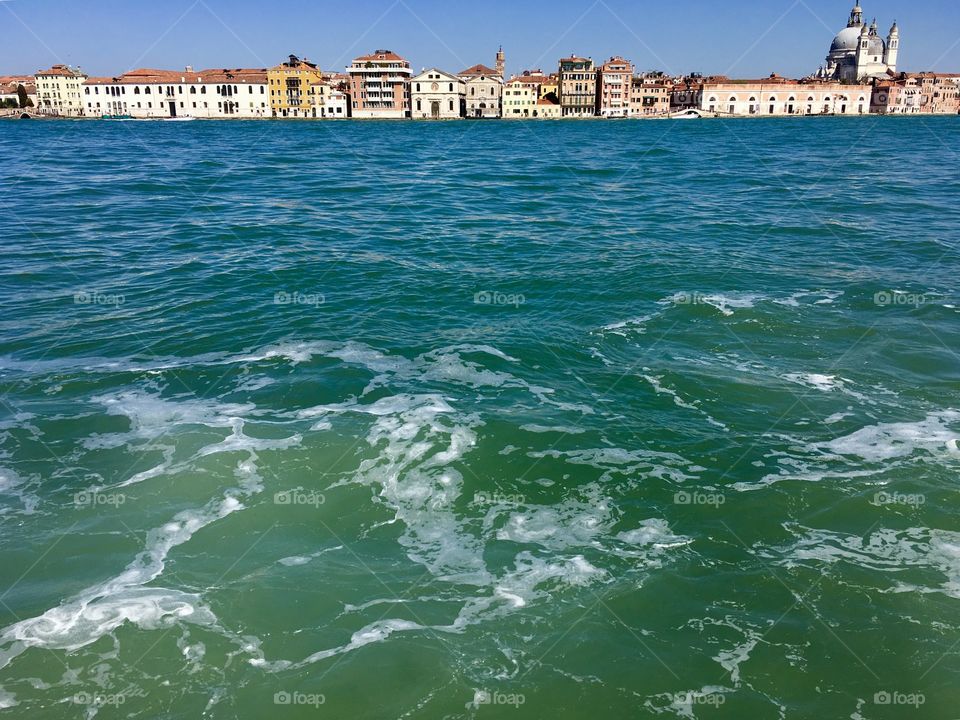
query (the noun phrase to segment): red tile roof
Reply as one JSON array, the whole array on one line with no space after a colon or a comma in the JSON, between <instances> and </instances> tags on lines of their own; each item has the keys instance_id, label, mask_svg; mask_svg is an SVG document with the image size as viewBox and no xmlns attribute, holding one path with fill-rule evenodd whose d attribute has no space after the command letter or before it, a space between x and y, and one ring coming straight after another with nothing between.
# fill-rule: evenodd
<instances>
[{"instance_id":1,"label":"red tile roof","mask_svg":"<svg viewBox=\"0 0 960 720\"><path fill-rule=\"evenodd\" d=\"M406 59L389 50L376 50L373 54L357 57L354 62L391 61L407 63Z\"/></svg>"},{"instance_id":2,"label":"red tile roof","mask_svg":"<svg viewBox=\"0 0 960 720\"><path fill-rule=\"evenodd\" d=\"M500 74L495 70L482 64L477 64L459 73L460 76L495 76Z\"/></svg>"},{"instance_id":3,"label":"red tile roof","mask_svg":"<svg viewBox=\"0 0 960 720\"><path fill-rule=\"evenodd\" d=\"M78 71L74 71L65 65L57 64L48 70L42 71L38 71L36 75L39 76L50 76L73 77L82 76L83 74Z\"/></svg>"}]
</instances>

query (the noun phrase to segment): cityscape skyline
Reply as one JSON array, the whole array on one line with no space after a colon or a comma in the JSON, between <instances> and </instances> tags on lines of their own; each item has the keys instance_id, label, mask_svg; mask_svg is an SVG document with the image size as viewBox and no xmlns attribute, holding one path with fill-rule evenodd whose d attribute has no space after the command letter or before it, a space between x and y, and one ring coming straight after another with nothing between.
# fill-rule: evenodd
<instances>
[{"instance_id":1,"label":"cityscape skyline","mask_svg":"<svg viewBox=\"0 0 960 720\"><path fill-rule=\"evenodd\" d=\"M575 3L565 0L551 4L549 14L536 7L509 8L509 20L504 21L506 6L495 2L476 7L451 8L433 0L363 0L350 6L306 6L297 9L297 24L281 33L269 32L271 8L255 1L189 0L163 6L106 2L88 6L79 20L63 0L30 3L20 0L0 0L0 15L7 14L12 32L0 53L0 74L31 74L56 62L77 65L89 74L111 76L139 67L269 67L290 53L298 53L326 69L340 72L366 47L390 47L409 59L414 70L433 67L455 71L479 62L489 63L500 44L506 51L508 76L529 68L552 69L557 57L572 51L601 61L615 55L629 56L639 70L660 70L676 75L693 72L762 78L773 72L796 77L812 74L823 61L823 45L843 26L850 0L798 0L768 3L734 1L723 6L692 0L685 5L684 18L677 18L677 9L659 5L629 5L615 0ZM887 24L892 17L916 42L908 43L901 54L901 64L914 70L953 71L960 67L960 39L955 30L960 13L956 5L936 0L919 9L888 0L872 0L864 5L865 16Z\"/></svg>"}]
</instances>

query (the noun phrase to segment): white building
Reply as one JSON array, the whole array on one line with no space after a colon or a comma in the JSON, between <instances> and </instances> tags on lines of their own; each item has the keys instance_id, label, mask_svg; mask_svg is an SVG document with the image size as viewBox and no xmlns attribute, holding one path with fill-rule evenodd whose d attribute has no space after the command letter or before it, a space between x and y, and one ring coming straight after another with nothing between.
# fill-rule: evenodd
<instances>
[{"instance_id":1,"label":"white building","mask_svg":"<svg viewBox=\"0 0 960 720\"><path fill-rule=\"evenodd\" d=\"M347 93L327 83L314 85L315 118L324 118L344 119L349 117L349 99Z\"/></svg>"},{"instance_id":2,"label":"white building","mask_svg":"<svg viewBox=\"0 0 960 720\"><path fill-rule=\"evenodd\" d=\"M58 64L48 70L37 72L36 77L36 82L38 101L38 108L41 112L70 117L83 117L85 105L82 95L82 84L88 77L78 69L72 68L66 65Z\"/></svg>"},{"instance_id":3,"label":"white building","mask_svg":"<svg viewBox=\"0 0 960 720\"><path fill-rule=\"evenodd\" d=\"M866 115L870 113L872 90L870 85L852 85L835 82L814 82L792 81L775 75L765 80L746 81L704 82L700 109L709 114L725 116L759 117L817 115Z\"/></svg>"},{"instance_id":4,"label":"white building","mask_svg":"<svg viewBox=\"0 0 960 720\"><path fill-rule=\"evenodd\" d=\"M464 81L458 77L435 68L433 68L411 78L411 118L416 119L457 119L464 116L466 101L466 90Z\"/></svg>"},{"instance_id":5,"label":"white building","mask_svg":"<svg viewBox=\"0 0 960 720\"><path fill-rule=\"evenodd\" d=\"M504 84L502 74L482 64L478 64L461 72L459 78L465 82L466 102L465 118L499 118L502 114L502 100ZM501 54L498 54L498 65Z\"/></svg>"},{"instance_id":6,"label":"white building","mask_svg":"<svg viewBox=\"0 0 960 720\"><path fill-rule=\"evenodd\" d=\"M896 71L899 48L899 29L895 21L885 41L879 36L876 19L868 26L863 19L863 11L858 2L851 11L847 26L836 35L826 59L826 63L818 73L818 78L846 82L853 82L876 77L883 78Z\"/></svg>"},{"instance_id":7,"label":"white building","mask_svg":"<svg viewBox=\"0 0 960 720\"><path fill-rule=\"evenodd\" d=\"M181 117L208 118L261 118L271 116L266 69L211 69L197 72L188 67L183 72L147 69L136 70L116 78L89 78L83 85L84 112L88 116L123 115L141 119Z\"/></svg>"}]
</instances>

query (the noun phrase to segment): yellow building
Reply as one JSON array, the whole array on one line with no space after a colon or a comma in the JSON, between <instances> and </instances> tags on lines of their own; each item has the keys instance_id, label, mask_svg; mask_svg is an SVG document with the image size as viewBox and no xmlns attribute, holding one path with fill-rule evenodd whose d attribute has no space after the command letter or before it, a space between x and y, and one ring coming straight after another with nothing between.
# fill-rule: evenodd
<instances>
[{"instance_id":1,"label":"yellow building","mask_svg":"<svg viewBox=\"0 0 960 720\"><path fill-rule=\"evenodd\" d=\"M36 84L38 99L38 105L41 112L71 117L83 117L84 109L82 94L82 86L88 75L78 70L59 63L48 70L40 71L36 74Z\"/></svg>"},{"instance_id":2,"label":"yellow building","mask_svg":"<svg viewBox=\"0 0 960 720\"><path fill-rule=\"evenodd\" d=\"M516 78L506 83L503 93L503 106L502 117L506 119L519 119L535 117L538 101L536 85L527 82L522 78Z\"/></svg>"},{"instance_id":3,"label":"yellow building","mask_svg":"<svg viewBox=\"0 0 960 720\"><path fill-rule=\"evenodd\" d=\"M316 95L325 92L326 88L322 72L318 66L292 54L288 61L268 70L268 85L270 92L270 104L273 117L313 118L318 116L317 108L324 106L324 100L317 101Z\"/></svg>"}]
</instances>

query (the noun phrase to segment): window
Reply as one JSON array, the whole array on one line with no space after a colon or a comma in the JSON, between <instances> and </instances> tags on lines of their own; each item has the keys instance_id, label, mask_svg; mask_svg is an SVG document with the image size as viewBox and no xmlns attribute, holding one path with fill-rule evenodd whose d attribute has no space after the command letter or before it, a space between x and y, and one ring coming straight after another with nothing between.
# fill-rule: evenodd
<instances>
[{"instance_id":1,"label":"window","mask_svg":"<svg viewBox=\"0 0 960 720\"><path fill-rule=\"evenodd\" d=\"M196 88L193 86L191 86L190 90L190 94L196 95Z\"/></svg>"}]
</instances>

